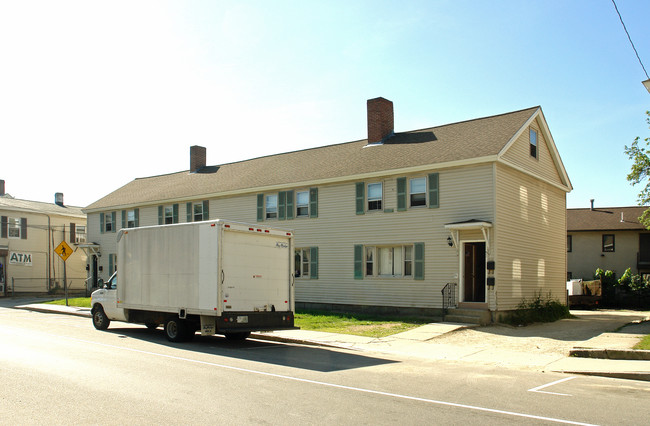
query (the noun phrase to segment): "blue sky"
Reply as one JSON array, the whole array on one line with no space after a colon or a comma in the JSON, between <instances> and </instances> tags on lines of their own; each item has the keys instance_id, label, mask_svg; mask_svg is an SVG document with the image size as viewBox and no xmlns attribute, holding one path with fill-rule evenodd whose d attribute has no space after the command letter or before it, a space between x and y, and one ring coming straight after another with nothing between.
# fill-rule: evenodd
<instances>
[{"instance_id":1,"label":"blue sky","mask_svg":"<svg viewBox=\"0 0 650 426\"><path fill-rule=\"evenodd\" d=\"M54 202L54 192L64 192L66 204L85 206L138 177L188 170L190 145L206 146L208 164L219 164L276 153L366 138L366 99L382 96L394 102L396 131L408 131L541 105L574 188L567 198L568 207L587 207L592 197L598 206L635 205L640 188L630 186L626 179L631 164L622 150L638 136L650 137L644 111L650 109L650 95L640 82L646 79L610 0L422 1L117 1L105 2L71 1L41 2L0 0L0 179L6 180L6 191L17 198ZM646 69L650 69L649 0L617 0L617 4Z\"/></svg>"}]
</instances>

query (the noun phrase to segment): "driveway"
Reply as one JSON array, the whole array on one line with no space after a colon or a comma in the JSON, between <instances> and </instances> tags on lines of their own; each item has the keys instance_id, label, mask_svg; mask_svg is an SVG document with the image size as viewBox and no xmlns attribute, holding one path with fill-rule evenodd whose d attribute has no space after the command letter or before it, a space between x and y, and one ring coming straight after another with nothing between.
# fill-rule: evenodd
<instances>
[{"instance_id":1,"label":"driveway","mask_svg":"<svg viewBox=\"0 0 650 426\"><path fill-rule=\"evenodd\" d=\"M650 319L650 312L644 311L616 311L610 310L588 311L577 311L570 311L574 318L566 319L551 323L535 324L524 327L514 327L498 324L469 329L460 330L435 337L430 341L442 344L470 346L477 348L496 348L538 354L568 356L571 349L577 346L589 346L590 342L600 338L604 334L614 332L631 322L640 321Z\"/></svg>"}]
</instances>

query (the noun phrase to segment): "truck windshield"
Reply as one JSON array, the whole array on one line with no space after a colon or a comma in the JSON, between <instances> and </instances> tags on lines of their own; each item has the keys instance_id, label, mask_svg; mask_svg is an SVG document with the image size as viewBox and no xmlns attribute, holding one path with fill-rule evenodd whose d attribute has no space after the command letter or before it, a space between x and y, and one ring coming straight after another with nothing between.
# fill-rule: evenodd
<instances>
[{"instance_id":1,"label":"truck windshield","mask_svg":"<svg viewBox=\"0 0 650 426\"><path fill-rule=\"evenodd\" d=\"M112 289L116 289L117 285L117 272L115 272L111 277L107 283L107 288Z\"/></svg>"}]
</instances>

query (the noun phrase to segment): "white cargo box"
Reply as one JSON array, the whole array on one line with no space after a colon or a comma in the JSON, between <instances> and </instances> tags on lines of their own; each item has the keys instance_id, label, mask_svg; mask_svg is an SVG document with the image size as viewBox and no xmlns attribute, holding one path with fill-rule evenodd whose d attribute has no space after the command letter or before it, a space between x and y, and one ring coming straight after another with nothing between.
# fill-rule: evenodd
<instances>
[{"instance_id":1,"label":"white cargo box","mask_svg":"<svg viewBox=\"0 0 650 426\"><path fill-rule=\"evenodd\" d=\"M188 314L219 316L228 312L252 312L295 311L293 282L294 260L293 236L291 231L268 227L221 220L124 229L118 233L118 262L119 280L117 294L118 304L120 308Z\"/></svg>"},{"instance_id":2,"label":"white cargo box","mask_svg":"<svg viewBox=\"0 0 650 426\"><path fill-rule=\"evenodd\" d=\"M567 288L568 294L569 296L582 295L583 293L582 279L573 279L569 281L567 281Z\"/></svg>"}]
</instances>

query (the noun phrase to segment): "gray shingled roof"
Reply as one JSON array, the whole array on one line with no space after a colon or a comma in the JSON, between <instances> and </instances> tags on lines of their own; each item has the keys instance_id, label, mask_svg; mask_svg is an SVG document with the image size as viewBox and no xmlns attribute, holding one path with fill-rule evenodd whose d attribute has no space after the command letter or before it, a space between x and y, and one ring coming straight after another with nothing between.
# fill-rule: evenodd
<instances>
[{"instance_id":1,"label":"gray shingled roof","mask_svg":"<svg viewBox=\"0 0 650 426\"><path fill-rule=\"evenodd\" d=\"M191 173L185 171L164 175L136 179L88 206L83 210L95 210L192 197L212 196L222 193L279 185L312 182L393 170L458 161L497 155L516 133L540 107L534 107L519 111L409 132L399 133L382 145L367 147L367 140L363 140L267 156L218 166L213 173Z\"/></svg>"},{"instance_id":2,"label":"gray shingled roof","mask_svg":"<svg viewBox=\"0 0 650 426\"><path fill-rule=\"evenodd\" d=\"M17 199L4 196L0 196L0 209L14 210L18 210L50 214L77 216L85 217L85 213L83 213L81 207L67 206L66 205L62 206L52 203L48 203L42 202Z\"/></svg>"},{"instance_id":3,"label":"gray shingled roof","mask_svg":"<svg viewBox=\"0 0 650 426\"><path fill-rule=\"evenodd\" d=\"M648 207L630 206L632 207L608 207L589 209L591 208L567 209L567 229L569 232L590 231L621 230L641 230L645 229L640 223L638 219ZM621 213L623 220L621 222Z\"/></svg>"}]
</instances>

